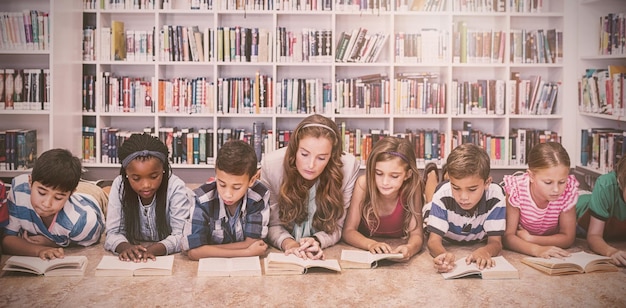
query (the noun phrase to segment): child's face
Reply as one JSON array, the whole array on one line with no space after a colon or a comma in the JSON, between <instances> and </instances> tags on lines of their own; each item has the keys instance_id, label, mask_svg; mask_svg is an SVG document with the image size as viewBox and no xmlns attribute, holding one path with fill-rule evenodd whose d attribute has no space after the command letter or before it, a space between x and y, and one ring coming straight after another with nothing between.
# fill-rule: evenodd
<instances>
[{"instance_id":1,"label":"child's face","mask_svg":"<svg viewBox=\"0 0 626 308\"><path fill-rule=\"evenodd\" d=\"M126 174L131 187L139 196L142 200L143 204L149 204L160 186L163 178L164 172L163 165L159 158L151 157L147 159L136 159L130 162L126 169Z\"/></svg>"},{"instance_id":2,"label":"child's face","mask_svg":"<svg viewBox=\"0 0 626 308\"><path fill-rule=\"evenodd\" d=\"M389 160L376 162L375 167L375 182L379 193L383 196L393 196L397 194L404 182L409 176L409 174L405 168L405 166L400 158L396 158Z\"/></svg>"},{"instance_id":3,"label":"child's face","mask_svg":"<svg viewBox=\"0 0 626 308\"><path fill-rule=\"evenodd\" d=\"M235 205L245 196L248 188L254 183L254 179L247 174L239 175L235 175L227 173L219 169L216 169L216 178L217 190L220 197L224 204L228 206Z\"/></svg>"},{"instance_id":4,"label":"child's face","mask_svg":"<svg viewBox=\"0 0 626 308\"><path fill-rule=\"evenodd\" d=\"M330 159L332 151L332 143L326 138L305 137L300 140L299 147L296 152L295 164L298 171L301 176L308 181L312 181L316 180L326 167Z\"/></svg>"},{"instance_id":5,"label":"child's face","mask_svg":"<svg viewBox=\"0 0 626 308\"><path fill-rule=\"evenodd\" d=\"M450 176L450 185L451 183L453 197L463 210L472 210L478 203L481 199L485 191L491 183L491 177L484 181L479 175L475 175L459 179Z\"/></svg>"},{"instance_id":6,"label":"child's face","mask_svg":"<svg viewBox=\"0 0 626 308\"><path fill-rule=\"evenodd\" d=\"M67 191L61 191L58 189L53 189L50 187L42 185L40 182L36 181L30 183L31 190L30 201L33 208L38 215L42 218L51 218L64 207L71 195L71 192Z\"/></svg>"},{"instance_id":7,"label":"child's face","mask_svg":"<svg viewBox=\"0 0 626 308\"><path fill-rule=\"evenodd\" d=\"M535 203L551 202L557 200L565 190L568 181L569 169L568 167L560 165L558 166L542 169L532 171L528 171L530 179L531 193Z\"/></svg>"}]
</instances>

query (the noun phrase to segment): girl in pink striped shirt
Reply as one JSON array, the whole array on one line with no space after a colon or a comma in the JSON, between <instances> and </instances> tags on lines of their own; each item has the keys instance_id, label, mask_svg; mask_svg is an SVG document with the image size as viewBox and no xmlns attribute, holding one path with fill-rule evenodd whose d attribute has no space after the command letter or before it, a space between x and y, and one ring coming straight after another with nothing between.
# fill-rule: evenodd
<instances>
[{"instance_id":1,"label":"girl in pink striped shirt","mask_svg":"<svg viewBox=\"0 0 626 308\"><path fill-rule=\"evenodd\" d=\"M504 177L504 186L507 196L506 229L504 239L504 245L508 249L529 255L546 258L568 256L569 254L565 249L571 246L575 239L576 217L575 207L578 197L578 182L573 175L569 175L570 165L570 159L568 154L561 144L552 142L538 144L532 148L528 155L528 171L520 175L509 175Z\"/></svg>"}]
</instances>

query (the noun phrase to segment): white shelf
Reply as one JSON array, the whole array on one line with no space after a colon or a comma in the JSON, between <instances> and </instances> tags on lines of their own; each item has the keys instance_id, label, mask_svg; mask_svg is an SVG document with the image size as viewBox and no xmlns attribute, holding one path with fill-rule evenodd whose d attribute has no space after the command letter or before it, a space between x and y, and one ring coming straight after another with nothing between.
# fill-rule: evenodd
<instances>
[{"instance_id":1,"label":"white shelf","mask_svg":"<svg viewBox=\"0 0 626 308\"><path fill-rule=\"evenodd\" d=\"M112 20L123 20L127 25L126 29L146 30L166 24L197 25L214 28L224 25L231 26L264 27L273 30L282 25L293 31L306 27L333 30L331 51L333 55L341 33L357 27L367 27L370 32L382 31L391 34L377 63L299 63L274 61L258 63L236 62L183 62L161 61L135 62L113 61L83 61L83 67L97 76L106 71L158 79L205 76L212 80L222 76L231 77L247 76L258 70L274 79L318 77L327 82L334 82L335 78L348 78L373 73L386 74L392 82L397 73L433 71L439 75L439 81L447 84L447 112L443 114L396 114L391 100L391 114L325 114L334 120L346 122L348 127L366 130L372 128L385 129L392 133L403 132L407 129L436 129L446 133L445 156L451 151L451 130L460 129L464 120L471 121L475 129L509 138L511 129L523 127L557 131L570 153L575 149L576 141L571 131L566 130L565 119L575 115L568 105L575 100L576 82L566 78L575 72L570 67L576 63L576 54L571 47L575 45L575 34L568 25L576 24L576 11L564 5L567 0L545 0L545 12L535 13L498 12L493 13L455 12L448 10L440 12L422 12L400 11L396 12L320 11L235 11L215 10L209 11L187 10L84 10L86 24L99 28L109 25ZM449 108L450 87L453 80L472 81L479 79L509 79L511 72L521 72L523 79L538 73L546 80L562 82L556 104L556 114L552 115L470 115L454 115ZM176 114L160 113L136 115L124 113L106 113L98 110L81 114L94 119L98 130L108 126L141 131L146 125L155 127L168 126L203 128L235 127L240 126L250 132L253 119L263 122L268 130L293 129L306 114ZM453 63L450 55L455 21L464 21L478 29L497 29L507 34L504 63ZM527 29L555 29L566 30L563 63L530 64L510 63L509 58L509 31L522 28ZM448 55L443 63L400 63L394 61L393 34L399 31L416 31L422 28L436 28L447 33ZM493 164L494 169L519 169L525 166L504 164ZM181 168L214 168L210 165L192 166L176 165ZM112 167L105 164L89 164L94 167ZM132 74L134 67L140 67L140 71ZM395 92L392 86L391 94L393 99ZM139 117L146 121L135 121Z\"/></svg>"}]
</instances>

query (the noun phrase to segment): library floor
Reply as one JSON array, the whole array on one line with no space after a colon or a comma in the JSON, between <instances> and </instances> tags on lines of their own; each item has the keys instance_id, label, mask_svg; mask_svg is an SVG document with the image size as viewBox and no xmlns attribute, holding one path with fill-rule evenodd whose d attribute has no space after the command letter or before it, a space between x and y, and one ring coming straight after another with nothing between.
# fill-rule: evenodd
<instances>
[{"instance_id":1,"label":"library floor","mask_svg":"<svg viewBox=\"0 0 626 308\"><path fill-rule=\"evenodd\" d=\"M413 307L420 305L450 307L626 307L626 269L621 268L619 272L585 274L565 276L548 276L521 263L522 255L504 250L503 255L519 270L520 280L483 280L476 278L445 280L432 268L432 259L426 250L422 252L407 263L387 263L375 269L358 269L345 270L341 273L317 272L294 276L232 277L196 277L197 262L191 261L181 254L176 255L172 276L148 277L94 277L95 267L105 253L101 244L81 250L72 247L65 252L69 255L86 255L90 259L85 277L37 277L1 272L0 277L0 307L206 307L211 306L244 307L256 306L267 307ZM344 243L326 249L327 258L338 258ZM449 247L458 257L467 255L473 247L456 247ZM587 248L584 241L578 240L571 250L575 251ZM617 247L626 248L626 243L620 243ZM2 256L2 264L9 256Z\"/></svg>"}]
</instances>

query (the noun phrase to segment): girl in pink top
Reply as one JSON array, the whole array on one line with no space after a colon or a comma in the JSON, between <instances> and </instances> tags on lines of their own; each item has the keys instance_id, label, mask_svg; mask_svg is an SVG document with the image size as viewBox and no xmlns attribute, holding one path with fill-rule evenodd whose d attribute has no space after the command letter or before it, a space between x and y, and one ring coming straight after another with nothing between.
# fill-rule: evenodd
<instances>
[{"instance_id":1,"label":"girl in pink top","mask_svg":"<svg viewBox=\"0 0 626 308\"><path fill-rule=\"evenodd\" d=\"M366 172L357 179L343 230L343 240L347 243L358 248L367 250L373 253L403 253L403 258L399 261L406 261L421 250L423 242L422 220L421 211L423 203L423 186L417 166L413 147L406 139L394 137L386 137L377 141L374 146L367 162ZM388 243L371 238L399 238L406 239L405 243L394 248Z\"/></svg>"},{"instance_id":2,"label":"girl in pink top","mask_svg":"<svg viewBox=\"0 0 626 308\"><path fill-rule=\"evenodd\" d=\"M520 175L509 175L504 177L504 186L507 196L506 229L504 239L504 244L506 248L529 255L546 258L568 256L569 254L565 249L571 246L575 239L576 217L575 207L578 197L578 182L573 175L569 175L570 159L568 154L561 144L552 142L538 144L532 148L528 155L528 171Z\"/></svg>"}]
</instances>

